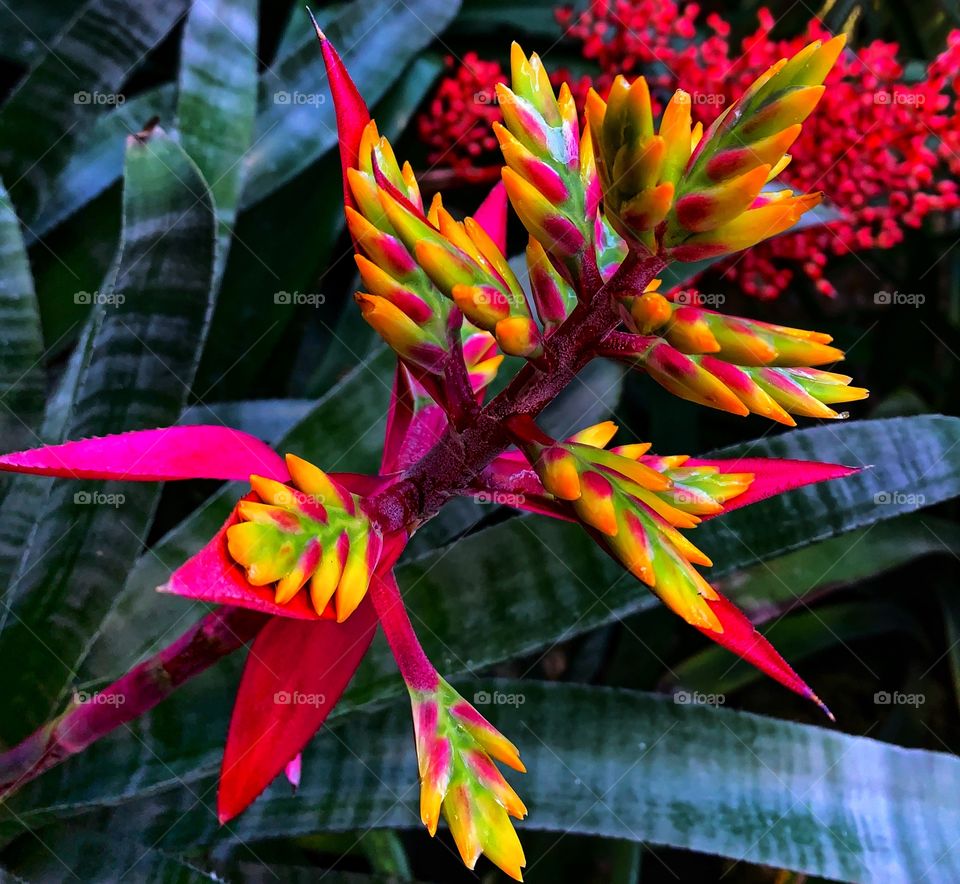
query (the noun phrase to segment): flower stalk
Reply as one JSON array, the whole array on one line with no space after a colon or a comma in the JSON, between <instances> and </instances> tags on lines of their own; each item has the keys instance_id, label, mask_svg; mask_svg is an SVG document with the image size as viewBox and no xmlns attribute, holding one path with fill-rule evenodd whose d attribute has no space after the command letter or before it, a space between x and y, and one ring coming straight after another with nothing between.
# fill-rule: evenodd
<instances>
[{"instance_id":1,"label":"flower stalk","mask_svg":"<svg viewBox=\"0 0 960 884\"><path fill-rule=\"evenodd\" d=\"M71 706L63 713L37 730L14 748L0 755L0 800L48 770L80 752L118 727L150 711L186 682L202 673L226 656L252 641L269 619L266 615L243 608L224 606L206 615L170 645L135 667L115 682L97 692L97 702L79 702L77 693Z\"/></svg>"}]
</instances>

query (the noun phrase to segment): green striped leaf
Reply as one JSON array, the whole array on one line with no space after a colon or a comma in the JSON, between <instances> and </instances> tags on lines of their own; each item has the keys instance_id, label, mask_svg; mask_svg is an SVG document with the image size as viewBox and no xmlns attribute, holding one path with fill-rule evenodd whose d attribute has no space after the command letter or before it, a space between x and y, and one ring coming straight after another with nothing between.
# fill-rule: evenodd
<instances>
[{"instance_id":1,"label":"green striped leaf","mask_svg":"<svg viewBox=\"0 0 960 884\"><path fill-rule=\"evenodd\" d=\"M32 277L17 216L5 190L0 183L0 450L12 450L32 444L35 425L41 411L45 385L42 330Z\"/></svg>"},{"instance_id":2,"label":"green striped leaf","mask_svg":"<svg viewBox=\"0 0 960 884\"><path fill-rule=\"evenodd\" d=\"M76 145L60 171L51 181L48 196L26 234L27 244L31 245L106 191L122 177L126 137L138 132L146 122L155 117L168 121L174 117L176 91L173 84L167 84L134 97L97 118L87 132L79 137ZM70 265L69 256L64 257Z\"/></svg>"},{"instance_id":3,"label":"green striped leaf","mask_svg":"<svg viewBox=\"0 0 960 884\"><path fill-rule=\"evenodd\" d=\"M257 0L203 0L192 5L187 19L182 42L179 86L178 121L183 147L198 166L211 189L218 218L218 277L224 266L245 172L243 158L251 143L257 100L257 41L258 37Z\"/></svg>"},{"instance_id":4,"label":"green striped leaf","mask_svg":"<svg viewBox=\"0 0 960 884\"><path fill-rule=\"evenodd\" d=\"M326 87L326 76L313 29L304 13L304 38L298 48L281 59L261 82L261 100L254 145L247 158L250 175L243 206L252 205L297 176L337 145L334 109ZM459 9L458 0L406 0L402 4L384 0L347 3L340 14L325 26L326 35L336 47L369 107L380 101L408 63L443 31Z\"/></svg>"},{"instance_id":5,"label":"green striped leaf","mask_svg":"<svg viewBox=\"0 0 960 884\"><path fill-rule=\"evenodd\" d=\"M180 146L158 129L149 135L128 144L125 181L123 242L115 285L111 291L97 294L92 335L66 426L66 436L77 438L174 423L182 408L194 376L211 303L215 232L212 199L202 177ZM10 585L4 588L4 612L0 621L0 665L5 672L7 714L0 725L0 737L8 742L21 737L49 716L73 676L72 660L77 659L90 637L91 624L99 623L141 547L159 495L158 485L52 482L47 498L30 502L34 523Z\"/></svg>"},{"instance_id":6,"label":"green striped leaf","mask_svg":"<svg viewBox=\"0 0 960 884\"><path fill-rule=\"evenodd\" d=\"M960 876L960 855L951 847L960 827L960 810L954 798L960 786L960 760L950 754L900 748L866 738L725 709L676 703L665 697L605 688L518 681L481 680L460 687L467 697L483 702L483 692L504 701L481 706L483 713L520 746L528 776L509 776L531 812L519 829L598 835L692 850L842 881L953 882ZM218 830L215 816L194 796L213 793L213 777L193 781L188 789L170 780L163 793L98 815L99 826L120 834L126 824L167 852L209 847L216 839L239 842L331 830L419 826L417 775L408 706L401 704L371 716L359 716L318 737L306 755L303 780L296 796L280 781L228 827ZM27 814L23 821L36 826L45 814Z\"/></svg>"},{"instance_id":7,"label":"green striped leaf","mask_svg":"<svg viewBox=\"0 0 960 884\"><path fill-rule=\"evenodd\" d=\"M0 172L9 185L13 200L29 224L49 197L52 178L66 164L75 143L98 117L125 99L120 91L132 70L140 64L148 52L171 30L187 8L187 0L171 0L161 3L120 0L91 0L74 11L65 29L60 32L0 110Z\"/></svg>"}]
</instances>

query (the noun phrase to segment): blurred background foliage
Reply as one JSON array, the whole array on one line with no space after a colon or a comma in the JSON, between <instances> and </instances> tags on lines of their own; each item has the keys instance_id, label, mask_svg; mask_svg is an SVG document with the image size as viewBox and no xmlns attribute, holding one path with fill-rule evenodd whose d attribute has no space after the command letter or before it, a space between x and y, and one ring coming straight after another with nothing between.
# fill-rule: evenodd
<instances>
[{"instance_id":1,"label":"blurred background foliage","mask_svg":"<svg viewBox=\"0 0 960 884\"><path fill-rule=\"evenodd\" d=\"M959 829L960 604L958 600L960 435L956 414L960 352L957 82L960 16L954 3L828 1L819 11L795 4L601 2L560 11L552 0L356 0L315 9L397 152L457 211L471 212L496 178L488 128L512 38L583 88L621 67L700 92L706 118L821 15L826 29L850 32L854 55L795 160L798 183L825 189L831 225L784 236L745 266L734 262L673 282L716 297L728 312L831 333L848 354L845 370L873 392L848 423L788 432L690 405L610 365L593 365L549 413L556 434L614 415L625 441L653 439L657 452L735 450L873 465L852 483L795 492L704 527L699 542L716 560L713 573L832 708L840 724L826 732L816 711L711 646L623 578L582 535L497 508L455 503L417 536L399 575L427 648L443 672L475 689L520 692L524 705L492 710L520 745L531 772L520 785L533 814L523 829L530 881L644 881L956 880L938 852ZM0 319L3 449L181 421L235 425L334 470L375 471L393 365L353 306L354 266L344 233L335 123L315 38L300 5L242 0L0 3ZM431 843L416 826L414 753L387 653L378 643L325 732L307 752L301 795L278 783L233 826L217 830L212 790L240 659L228 660L150 715L5 800L0 812L0 864L12 880L308 880L471 880L451 850ZM161 646L201 611L151 591L219 525L237 489L193 482L169 491L124 488L124 505L100 510L76 502L76 486L20 476L0 483L0 669L4 674L0 742L10 746L64 707L74 690L95 689ZM151 152L124 140L149 129ZM511 250L520 254L526 237L512 223Z\"/></svg>"}]
</instances>

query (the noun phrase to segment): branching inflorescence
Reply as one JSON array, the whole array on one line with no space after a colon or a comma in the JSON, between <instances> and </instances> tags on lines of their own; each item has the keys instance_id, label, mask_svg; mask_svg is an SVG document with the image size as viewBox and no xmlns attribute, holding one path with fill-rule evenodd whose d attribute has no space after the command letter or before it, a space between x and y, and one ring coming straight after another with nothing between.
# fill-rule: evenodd
<instances>
[{"instance_id":1,"label":"branching inflorescence","mask_svg":"<svg viewBox=\"0 0 960 884\"><path fill-rule=\"evenodd\" d=\"M72 708L0 759L0 775L7 789L26 781L164 698L158 683L178 684L241 643L216 640L225 633L254 638L226 745L218 805L222 821L242 811L298 754L323 722L365 653L378 624L383 628L411 698L421 785L421 818L432 835L444 815L465 863L472 869L481 852L518 880L525 859L511 820L527 810L494 762L523 771L518 750L437 673L417 641L392 570L410 535L453 497L503 492L522 509L581 524L605 551L691 625L821 707L820 700L748 621L700 573L711 561L687 536L700 522L775 493L854 472L838 465L762 459L709 460L651 454L646 443L607 447L618 428L607 421L558 441L538 427L536 417L591 360L609 357L646 372L669 391L699 404L794 424L792 415L839 418L831 406L867 395L845 376L814 367L843 358L826 336L672 303L657 291L661 271L671 262L730 255L787 229L820 200L818 194L795 194L775 183L804 121L823 93L822 82L842 51L843 39L815 42L762 74L706 131L692 121L690 95L678 90L655 125L648 83L617 78L605 102L594 92L587 96L583 128L570 88L555 92L540 59L513 47L511 84L497 86L504 122L493 127L504 156L503 179L473 217L457 221L436 197L426 206L413 171L380 135L334 48L318 30L338 118L347 220L364 289L355 296L364 317L398 356L381 475L327 474L295 453L281 458L257 439L220 427L176 427L68 443L1 457L2 469L67 477L149 480L200 478L249 480L251 489L210 544L171 575L163 590L223 605L155 661L147 661L110 689L138 691L138 703ZM504 257L507 199L528 231L527 290ZM322 691L328 702L321 707L269 704L273 691L290 685ZM508 356L524 363L502 392L488 400L486 389Z\"/></svg>"}]
</instances>

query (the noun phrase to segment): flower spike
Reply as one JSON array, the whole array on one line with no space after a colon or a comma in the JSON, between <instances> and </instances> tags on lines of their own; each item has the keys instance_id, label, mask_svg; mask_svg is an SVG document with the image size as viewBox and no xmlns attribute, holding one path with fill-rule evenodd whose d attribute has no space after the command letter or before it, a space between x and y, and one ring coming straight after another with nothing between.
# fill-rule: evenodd
<instances>
[{"instance_id":1,"label":"flower spike","mask_svg":"<svg viewBox=\"0 0 960 884\"><path fill-rule=\"evenodd\" d=\"M788 61L782 59L750 86L740 99L725 111L702 137L692 124L690 94L678 88L666 106L658 128L654 126L650 90L643 76L630 83L622 75L615 78L606 101L591 89L585 106L603 192L604 210L615 231L637 247L656 254L664 251L676 260L693 261L739 251L785 230L820 202L820 194L795 195L789 190L767 194L764 187L781 172L788 161L787 152L823 93L822 82L839 55L844 41L840 36L823 45L815 41Z\"/></svg>"},{"instance_id":2,"label":"flower spike","mask_svg":"<svg viewBox=\"0 0 960 884\"><path fill-rule=\"evenodd\" d=\"M791 414L815 418L841 418L847 415L834 411L829 405L861 400L870 395L866 389L850 386L851 376L805 367L735 365L711 355L686 355L662 338L646 335L622 335L610 341L605 352L630 366L644 371L659 384L673 394L692 402L741 416L756 414L789 426L796 426Z\"/></svg>"},{"instance_id":3,"label":"flower spike","mask_svg":"<svg viewBox=\"0 0 960 884\"><path fill-rule=\"evenodd\" d=\"M538 240L557 268L568 279L579 284L589 280L595 219L599 200L599 187L593 155L588 134L581 137L576 108L569 87L564 83L556 95L539 56L533 53L528 59L518 44L513 42L511 49L511 88L498 83L497 95L505 123L493 123L506 165L502 177L512 204L530 234Z\"/></svg>"},{"instance_id":4,"label":"flower spike","mask_svg":"<svg viewBox=\"0 0 960 884\"><path fill-rule=\"evenodd\" d=\"M274 584L276 604L283 606L290 602L308 582L311 601L318 614L322 614L333 600L337 621L342 622L355 610L366 593L374 569L380 557L382 542L379 534L359 509L359 498L344 489L317 467L289 453L285 458L294 486L256 475L250 477L251 485L259 500L243 500L237 505L238 523L228 528L226 534L228 550L233 559L245 568L248 581L255 586Z\"/></svg>"},{"instance_id":5,"label":"flower spike","mask_svg":"<svg viewBox=\"0 0 960 884\"><path fill-rule=\"evenodd\" d=\"M378 135L374 122L367 125L360 147L360 167L348 170L348 179L358 211L347 209L348 224L361 252L355 257L367 292L357 295L364 316L404 360L437 374L450 356L449 342L459 320L454 304L474 326L491 332L505 354L535 358L541 351L539 330L532 318L521 287L497 244L474 219L454 220L438 196L425 214L418 187L409 165L399 166L388 141Z\"/></svg>"},{"instance_id":6,"label":"flower spike","mask_svg":"<svg viewBox=\"0 0 960 884\"><path fill-rule=\"evenodd\" d=\"M523 773L524 769L515 746L501 734L445 681L439 677L435 689L427 691L410 689L421 787L421 819L431 835L435 835L441 811L446 819L465 865L472 870L482 852L513 879L522 880L521 870L525 863L523 850L509 817L521 819L528 813L525 805L494 764L495 760Z\"/></svg>"},{"instance_id":7,"label":"flower spike","mask_svg":"<svg viewBox=\"0 0 960 884\"><path fill-rule=\"evenodd\" d=\"M767 193L764 186L781 172L789 160L787 152L801 132L802 124L816 106L824 91L823 82L843 49L845 38L842 34L824 44L816 40L788 60L783 58L758 78L710 127L696 148L678 185L675 203L667 221L663 244L677 260L690 261L739 251L785 230L820 202L820 194Z\"/></svg>"},{"instance_id":8,"label":"flower spike","mask_svg":"<svg viewBox=\"0 0 960 884\"><path fill-rule=\"evenodd\" d=\"M679 89L665 109L658 131L654 130L650 92L645 79L641 76L631 84L621 75L613 83L606 103L592 90L588 93L586 111L602 188L605 214L613 228L626 239L651 252L657 252L655 230L667 215L672 205L678 179L690 155L692 126L689 95Z\"/></svg>"},{"instance_id":9,"label":"flower spike","mask_svg":"<svg viewBox=\"0 0 960 884\"><path fill-rule=\"evenodd\" d=\"M689 354L709 353L716 358L742 365L798 367L815 366L842 360L845 353L830 345L833 339L826 334L746 319L668 300L650 287L642 296L627 304L630 313L629 322L639 334L649 334L655 331L681 352Z\"/></svg>"},{"instance_id":10,"label":"flower spike","mask_svg":"<svg viewBox=\"0 0 960 884\"><path fill-rule=\"evenodd\" d=\"M511 433L537 473L546 492L569 507L573 515L587 527L596 541L686 622L747 660L788 688L817 703L830 715L825 706L738 609L721 596L697 571L695 565L710 566L710 559L680 533L719 513L748 492L755 479L754 473L723 471L718 464L692 462L685 456L659 457L647 454L649 446L632 444L607 450L597 445L609 440L615 427L605 424L583 430L575 437L585 441L556 442L543 434L530 418L520 417L509 422Z\"/></svg>"},{"instance_id":11,"label":"flower spike","mask_svg":"<svg viewBox=\"0 0 960 884\"><path fill-rule=\"evenodd\" d=\"M376 575L371 586L372 601L411 698L421 789L421 818L431 836L435 835L441 813L446 819L465 865L472 870L482 853L514 879L522 881L521 870L525 863L523 850L509 817L523 818L527 811L522 801L497 768L495 760L524 773L517 748L492 725L436 672L423 650L411 624L393 574Z\"/></svg>"}]
</instances>

